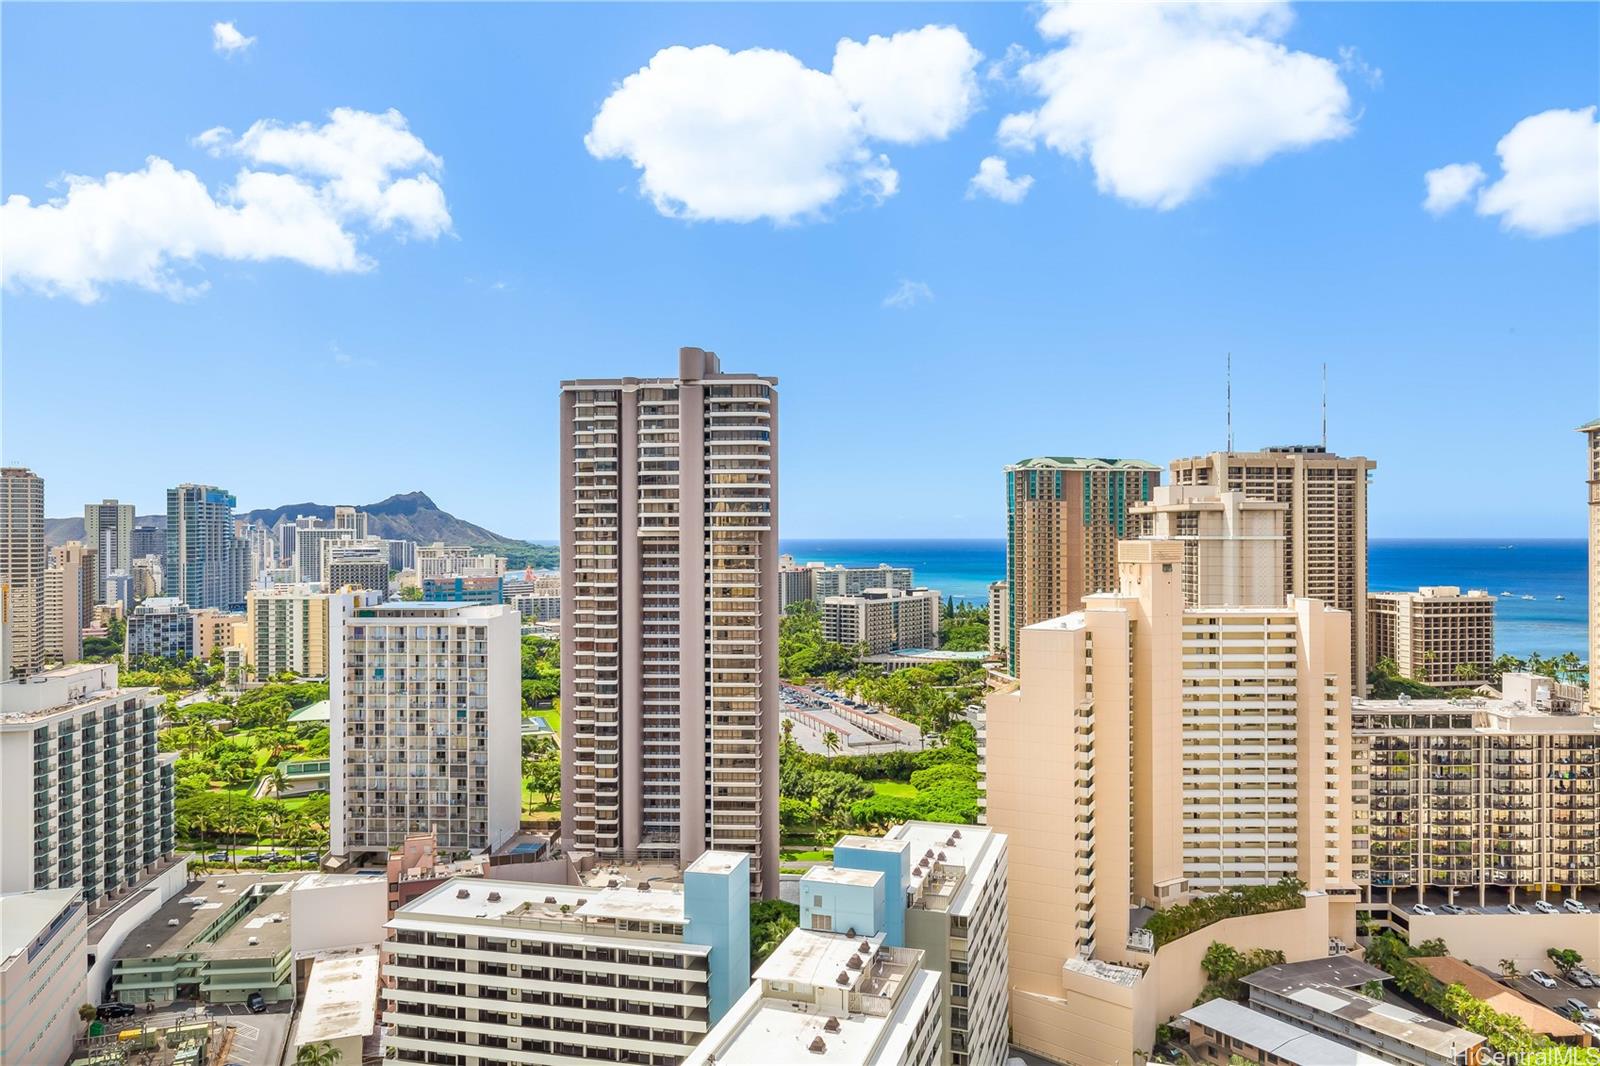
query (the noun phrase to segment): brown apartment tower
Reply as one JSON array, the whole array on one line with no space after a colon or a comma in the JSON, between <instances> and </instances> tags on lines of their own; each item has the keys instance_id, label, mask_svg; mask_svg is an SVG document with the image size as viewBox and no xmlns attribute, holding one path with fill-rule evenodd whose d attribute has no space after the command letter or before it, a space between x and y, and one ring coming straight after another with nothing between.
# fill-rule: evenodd
<instances>
[{"instance_id":1,"label":"brown apartment tower","mask_svg":"<svg viewBox=\"0 0 1600 1066\"><path fill-rule=\"evenodd\" d=\"M1287 504L1284 520L1284 580L1286 597L1315 598L1327 606L1350 612L1352 692L1359 696L1366 692L1367 660L1367 484L1376 462L1363 457L1340 457L1317 445L1296 445L1245 452L1218 452L1170 462L1172 484L1210 486L1220 491L1241 491L1249 498Z\"/></svg>"},{"instance_id":2,"label":"brown apartment tower","mask_svg":"<svg viewBox=\"0 0 1600 1066\"><path fill-rule=\"evenodd\" d=\"M778 892L777 641L779 602L777 546L778 398L775 378L723 372L715 353L683 347L677 377L576 380L561 383L562 838L567 850L607 860L656 860L688 864L708 849L749 852L752 893L770 899Z\"/></svg>"}]
</instances>

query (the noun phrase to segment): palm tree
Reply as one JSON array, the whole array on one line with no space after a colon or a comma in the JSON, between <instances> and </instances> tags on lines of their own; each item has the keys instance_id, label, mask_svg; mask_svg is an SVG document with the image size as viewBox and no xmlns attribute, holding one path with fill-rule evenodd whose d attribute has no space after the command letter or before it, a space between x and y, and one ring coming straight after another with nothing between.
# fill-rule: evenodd
<instances>
[{"instance_id":1,"label":"palm tree","mask_svg":"<svg viewBox=\"0 0 1600 1066\"><path fill-rule=\"evenodd\" d=\"M834 730L826 730L822 737L822 743L826 751L832 754L837 752L841 745L840 737Z\"/></svg>"},{"instance_id":2,"label":"palm tree","mask_svg":"<svg viewBox=\"0 0 1600 1066\"><path fill-rule=\"evenodd\" d=\"M329 1042L320 1041L303 1045L297 1051L293 1066L334 1066L342 1057L341 1052Z\"/></svg>"},{"instance_id":3,"label":"palm tree","mask_svg":"<svg viewBox=\"0 0 1600 1066\"><path fill-rule=\"evenodd\" d=\"M1499 960L1498 965L1501 972L1507 979L1514 980L1519 976L1519 970L1517 965L1513 959L1509 958L1503 958Z\"/></svg>"},{"instance_id":4,"label":"palm tree","mask_svg":"<svg viewBox=\"0 0 1600 1066\"><path fill-rule=\"evenodd\" d=\"M275 797L281 798L288 783L287 776L280 766L275 766L268 774L271 789Z\"/></svg>"}]
</instances>

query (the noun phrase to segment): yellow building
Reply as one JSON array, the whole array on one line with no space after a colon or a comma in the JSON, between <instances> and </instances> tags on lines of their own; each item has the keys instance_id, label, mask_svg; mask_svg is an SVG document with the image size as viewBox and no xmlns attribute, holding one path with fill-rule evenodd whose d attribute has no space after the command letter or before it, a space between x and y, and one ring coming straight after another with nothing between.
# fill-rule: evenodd
<instances>
[{"instance_id":1,"label":"yellow building","mask_svg":"<svg viewBox=\"0 0 1600 1066\"><path fill-rule=\"evenodd\" d=\"M194 657L203 661L211 657L213 652L241 646L245 643L247 634L246 615L235 612L226 612L213 608L192 611L192 621L194 628Z\"/></svg>"}]
</instances>

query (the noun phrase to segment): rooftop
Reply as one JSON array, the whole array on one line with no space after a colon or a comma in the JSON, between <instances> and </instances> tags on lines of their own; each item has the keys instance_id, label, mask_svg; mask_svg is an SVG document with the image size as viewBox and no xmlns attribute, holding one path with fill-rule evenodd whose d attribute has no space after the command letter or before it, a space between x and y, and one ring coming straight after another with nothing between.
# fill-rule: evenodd
<instances>
[{"instance_id":1,"label":"rooftop","mask_svg":"<svg viewBox=\"0 0 1600 1066\"><path fill-rule=\"evenodd\" d=\"M1227 999L1214 999L1182 1012L1181 1016L1249 1046L1271 1054L1275 1061L1296 1066L1382 1066L1385 1060L1278 1020Z\"/></svg>"},{"instance_id":2,"label":"rooftop","mask_svg":"<svg viewBox=\"0 0 1600 1066\"><path fill-rule=\"evenodd\" d=\"M24 891L0 894L0 961L8 963L16 956L28 950L36 940L46 933L59 916L82 896L78 888Z\"/></svg>"},{"instance_id":3,"label":"rooftop","mask_svg":"<svg viewBox=\"0 0 1600 1066\"><path fill-rule=\"evenodd\" d=\"M1372 981L1387 981L1391 975L1348 954L1268 966L1241 979L1246 986L1285 995L1299 988L1321 986L1344 988L1353 988Z\"/></svg>"},{"instance_id":4,"label":"rooftop","mask_svg":"<svg viewBox=\"0 0 1600 1066\"><path fill-rule=\"evenodd\" d=\"M331 718L331 704L329 700L321 700L293 712L288 717L287 722L291 724L318 723L328 723Z\"/></svg>"},{"instance_id":5,"label":"rooftop","mask_svg":"<svg viewBox=\"0 0 1600 1066\"><path fill-rule=\"evenodd\" d=\"M295 1045L357 1037L364 1038L372 1033L376 1025L380 956L375 946L336 951L315 954L294 1039Z\"/></svg>"},{"instance_id":6,"label":"rooftop","mask_svg":"<svg viewBox=\"0 0 1600 1066\"><path fill-rule=\"evenodd\" d=\"M1459 959L1448 956L1416 957L1411 960L1427 971L1437 980L1445 984L1461 984L1470 995L1487 1003L1496 1011L1518 1017L1534 1032L1561 1039L1583 1037L1583 1032L1578 1025L1516 991L1504 986L1492 975Z\"/></svg>"},{"instance_id":7,"label":"rooftop","mask_svg":"<svg viewBox=\"0 0 1600 1066\"><path fill-rule=\"evenodd\" d=\"M118 685L118 666L114 663L79 663L40 672L30 676L0 683L0 728L30 726L45 718L70 711L97 701L123 698L130 695L142 696L152 692L149 688L123 688Z\"/></svg>"},{"instance_id":8,"label":"rooftop","mask_svg":"<svg viewBox=\"0 0 1600 1066\"><path fill-rule=\"evenodd\" d=\"M816 865L811 867L801 878L802 885L809 883L824 883L839 884L863 887L871 887L883 879L882 872Z\"/></svg>"},{"instance_id":9,"label":"rooftop","mask_svg":"<svg viewBox=\"0 0 1600 1066\"><path fill-rule=\"evenodd\" d=\"M647 891L636 885L602 888L459 877L443 883L402 907L395 917L402 918L425 916L434 918L500 921L528 920L571 926L572 933L584 933L592 920L627 920L683 924L686 920L682 885L651 883Z\"/></svg>"},{"instance_id":10,"label":"rooftop","mask_svg":"<svg viewBox=\"0 0 1600 1066\"><path fill-rule=\"evenodd\" d=\"M1483 1042L1484 1038L1477 1034L1422 1015L1397 1003L1375 1000L1346 988L1323 986L1319 987L1301 987L1285 993L1286 998L1318 1012L1335 1016L1355 1026L1387 1037L1397 1043L1418 1049L1428 1054L1452 1057Z\"/></svg>"},{"instance_id":11,"label":"rooftop","mask_svg":"<svg viewBox=\"0 0 1600 1066\"><path fill-rule=\"evenodd\" d=\"M898 650L862 657L861 662L882 663L894 660L910 658L932 662L957 661L980 662L988 658L990 654L988 651L966 651L916 648Z\"/></svg>"},{"instance_id":12,"label":"rooftop","mask_svg":"<svg viewBox=\"0 0 1600 1066\"><path fill-rule=\"evenodd\" d=\"M290 942L288 899L281 895L299 875L291 873L272 874L234 874L194 881L128 934L116 958L164 958L181 954L193 954L215 959L254 958L287 950ZM233 923L213 928L214 924L233 912ZM230 909L252 896L255 902L244 905L240 913Z\"/></svg>"},{"instance_id":13,"label":"rooftop","mask_svg":"<svg viewBox=\"0 0 1600 1066\"><path fill-rule=\"evenodd\" d=\"M1161 466L1141 460L1131 459L1055 456L1047 456L1019 460L1010 467L1020 469L1054 469L1099 470L1110 469L1159 471Z\"/></svg>"},{"instance_id":14,"label":"rooftop","mask_svg":"<svg viewBox=\"0 0 1600 1066\"><path fill-rule=\"evenodd\" d=\"M996 864L1005 838L984 826L956 826L940 823L909 821L895 827L886 834L888 840L903 840L909 842L912 867L913 905L932 910L946 910L957 915L968 914L975 907L977 893Z\"/></svg>"},{"instance_id":15,"label":"rooftop","mask_svg":"<svg viewBox=\"0 0 1600 1066\"><path fill-rule=\"evenodd\" d=\"M1079 974L1127 988L1134 988L1145 974L1139 969L1119 965L1091 958L1070 957L1063 964L1063 971Z\"/></svg>"}]
</instances>

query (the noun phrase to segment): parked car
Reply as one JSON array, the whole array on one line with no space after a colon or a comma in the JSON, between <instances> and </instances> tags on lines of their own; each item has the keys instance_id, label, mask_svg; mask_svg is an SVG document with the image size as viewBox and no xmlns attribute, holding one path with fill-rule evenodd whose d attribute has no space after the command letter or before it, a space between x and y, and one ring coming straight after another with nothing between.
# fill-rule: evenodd
<instances>
[{"instance_id":1,"label":"parked car","mask_svg":"<svg viewBox=\"0 0 1600 1066\"><path fill-rule=\"evenodd\" d=\"M1508 904L1507 909L1508 913L1524 915L1531 913L1524 906L1518 903L1513 902Z\"/></svg>"},{"instance_id":2,"label":"parked car","mask_svg":"<svg viewBox=\"0 0 1600 1066\"><path fill-rule=\"evenodd\" d=\"M1565 975L1571 982L1580 987L1585 988L1591 988L1595 987L1595 980L1587 971L1580 969L1573 969Z\"/></svg>"},{"instance_id":3,"label":"parked car","mask_svg":"<svg viewBox=\"0 0 1600 1066\"><path fill-rule=\"evenodd\" d=\"M1544 988L1553 988L1557 987L1557 983L1553 977L1545 971L1539 969L1535 969L1529 972L1528 977Z\"/></svg>"},{"instance_id":4,"label":"parked car","mask_svg":"<svg viewBox=\"0 0 1600 1066\"><path fill-rule=\"evenodd\" d=\"M1449 915L1460 915L1466 913L1461 907L1448 903L1444 903L1438 908L1440 912Z\"/></svg>"},{"instance_id":5,"label":"parked car","mask_svg":"<svg viewBox=\"0 0 1600 1066\"><path fill-rule=\"evenodd\" d=\"M252 1013L263 1013L266 1009L266 1003L263 995L259 992L251 992L247 998L246 1003L247 1009Z\"/></svg>"},{"instance_id":6,"label":"parked car","mask_svg":"<svg viewBox=\"0 0 1600 1066\"><path fill-rule=\"evenodd\" d=\"M319 862L320 856L317 851L301 853L298 857L299 861L306 862Z\"/></svg>"},{"instance_id":7,"label":"parked car","mask_svg":"<svg viewBox=\"0 0 1600 1066\"><path fill-rule=\"evenodd\" d=\"M1595 1011L1582 1001L1576 998L1568 998L1565 1002L1565 1006L1570 1014L1576 1017L1580 1022L1595 1022L1597 1018Z\"/></svg>"},{"instance_id":8,"label":"parked car","mask_svg":"<svg viewBox=\"0 0 1600 1066\"><path fill-rule=\"evenodd\" d=\"M1571 913L1582 914L1590 913L1590 908L1580 900L1576 898L1566 898L1562 904L1563 908Z\"/></svg>"},{"instance_id":9,"label":"parked car","mask_svg":"<svg viewBox=\"0 0 1600 1066\"><path fill-rule=\"evenodd\" d=\"M1544 914L1555 914L1560 913L1556 907L1544 900L1537 900L1534 904L1535 909Z\"/></svg>"},{"instance_id":10,"label":"parked car","mask_svg":"<svg viewBox=\"0 0 1600 1066\"><path fill-rule=\"evenodd\" d=\"M101 1020L114 1020L134 1016L137 1012L137 1008L132 1004L117 1002L107 1002L99 1005L96 1009L96 1015Z\"/></svg>"},{"instance_id":11,"label":"parked car","mask_svg":"<svg viewBox=\"0 0 1600 1066\"><path fill-rule=\"evenodd\" d=\"M1419 903L1412 907L1413 914L1424 916L1432 916L1436 912L1428 905Z\"/></svg>"},{"instance_id":12,"label":"parked car","mask_svg":"<svg viewBox=\"0 0 1600 1066\"><path fill-rule=\"evenodd\" d=\"M226 852L219 851L211 853L206 857L206 861L214 863L226 862L228 857Z\"/></svg>"},{"instance_id":13,"label":"parked car","mask_svg":"<svg viewBox=\"0 0 1600 1066\"><path fill-rule=\"evenodd\" d=\"M1600 1023L1590 1022L1581 1023L1582 1030L1597 1041L1600 1041Z\"/></svg>"}]
</instances>

